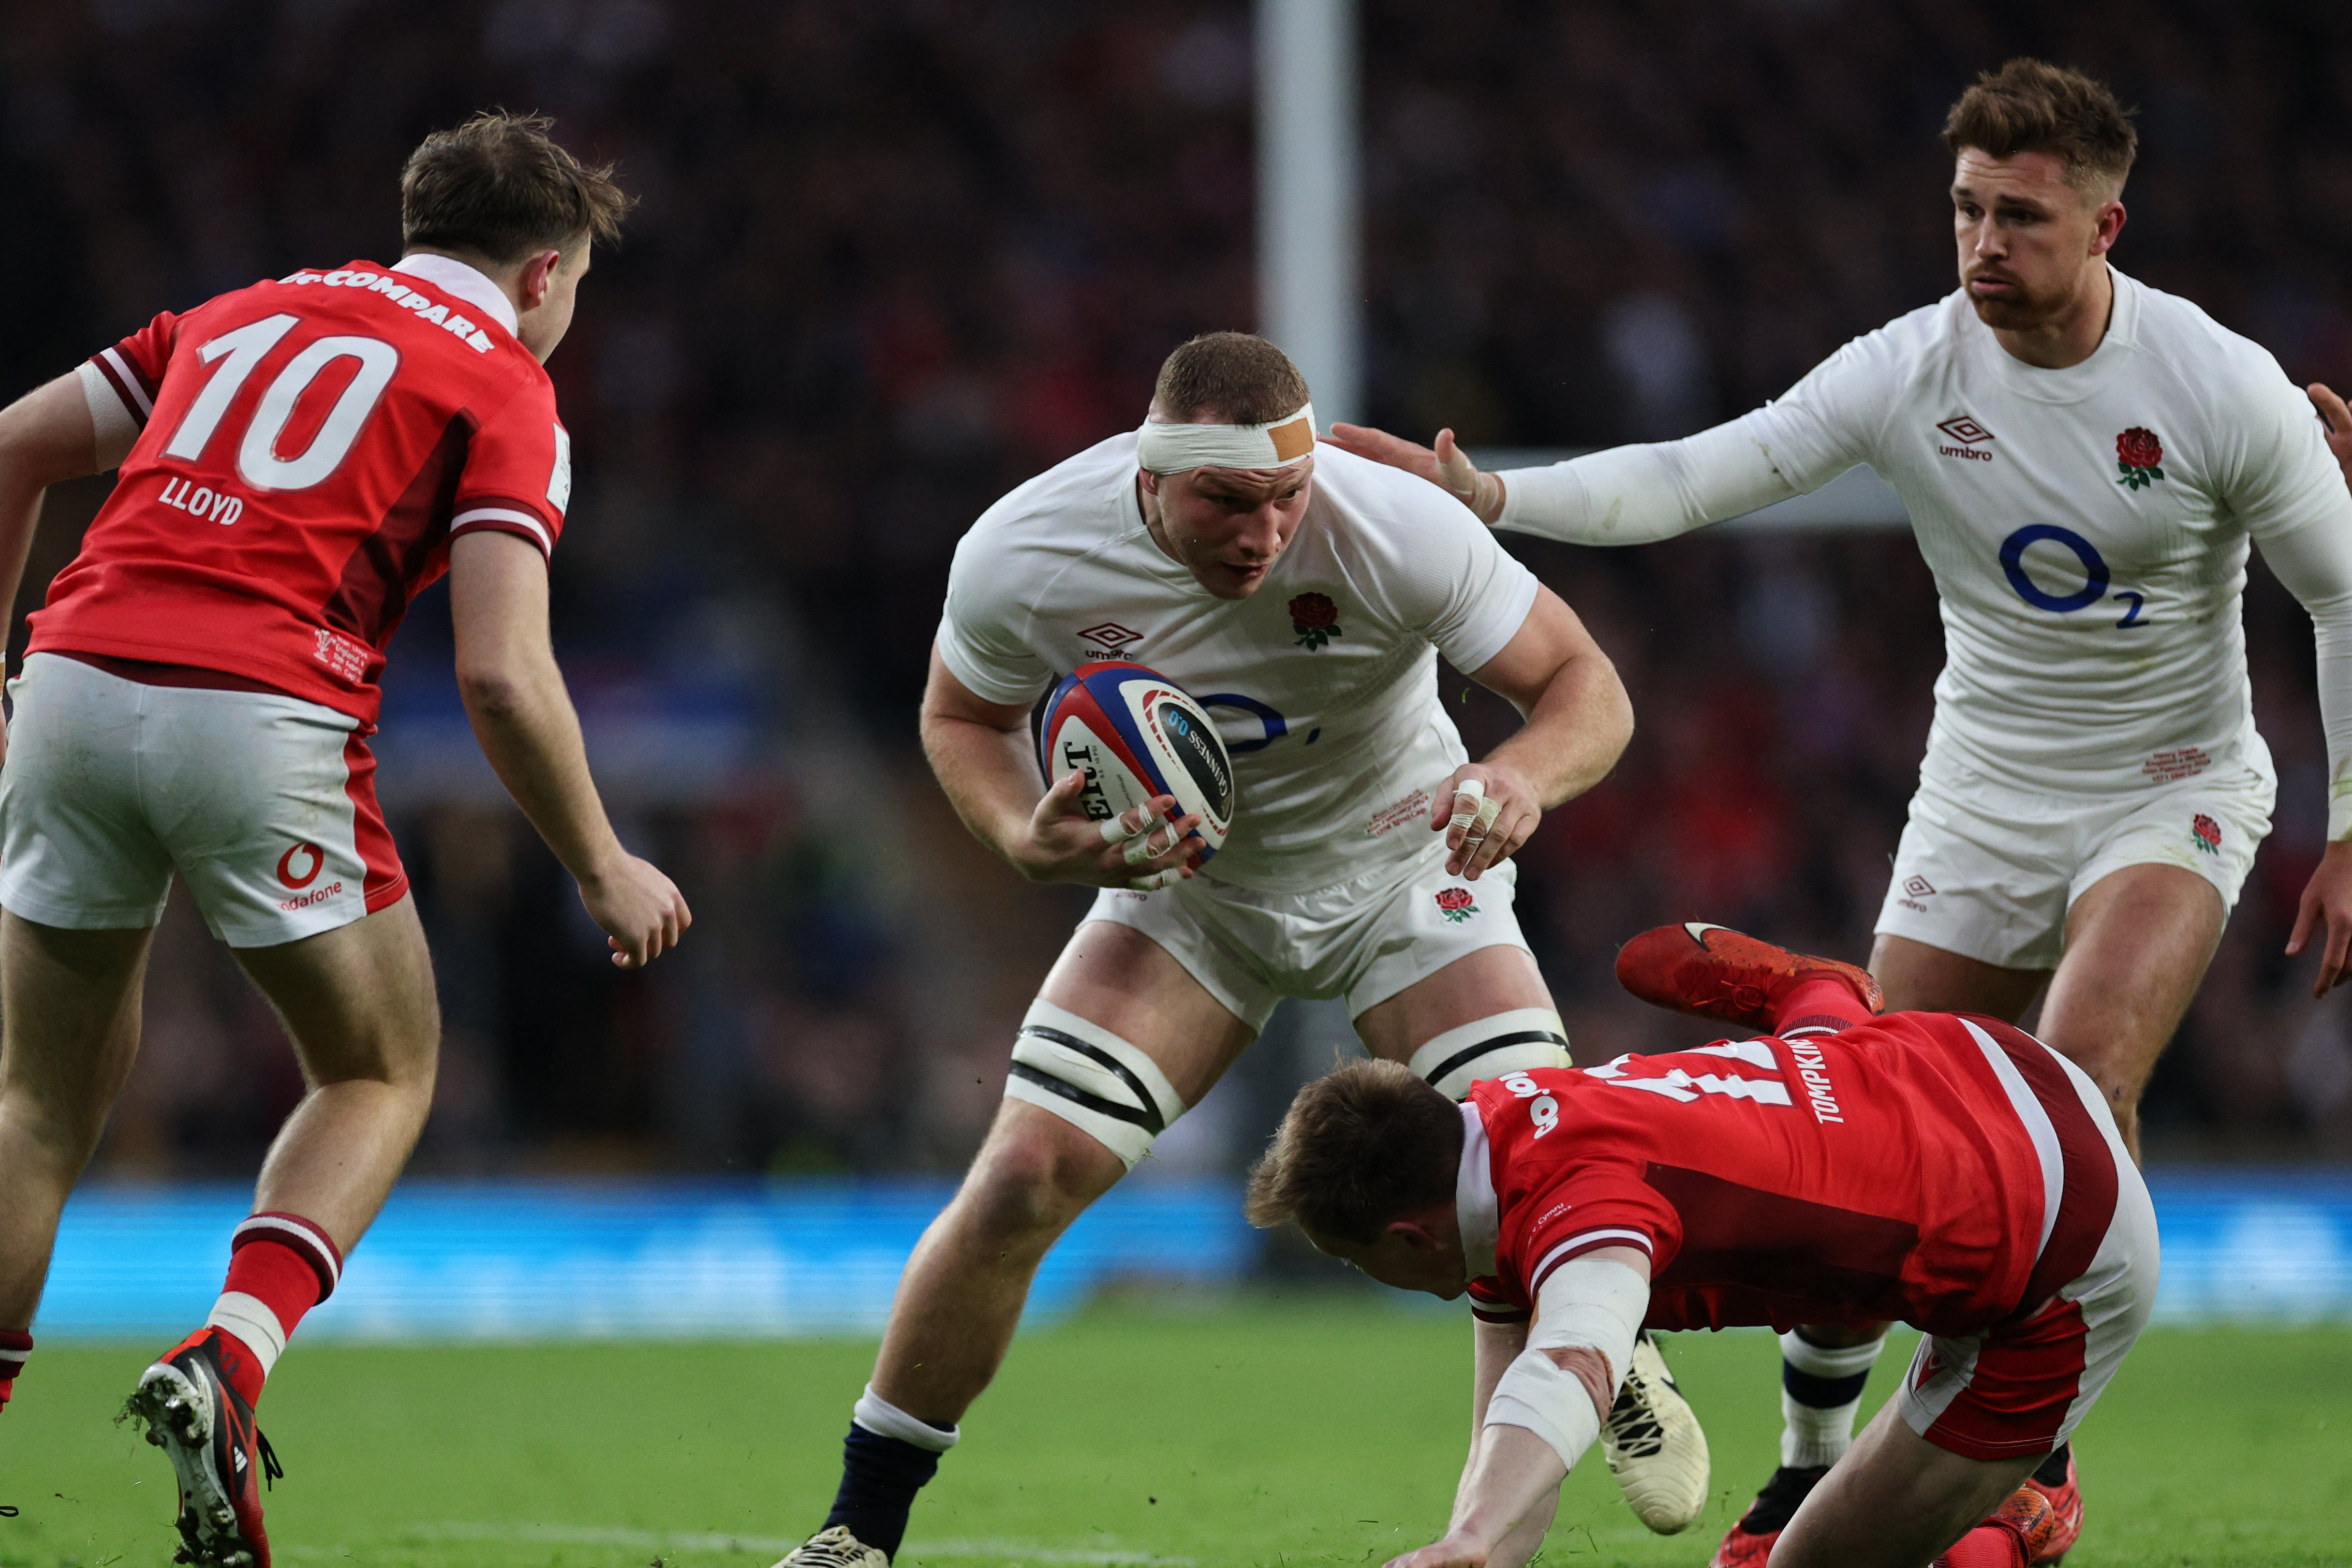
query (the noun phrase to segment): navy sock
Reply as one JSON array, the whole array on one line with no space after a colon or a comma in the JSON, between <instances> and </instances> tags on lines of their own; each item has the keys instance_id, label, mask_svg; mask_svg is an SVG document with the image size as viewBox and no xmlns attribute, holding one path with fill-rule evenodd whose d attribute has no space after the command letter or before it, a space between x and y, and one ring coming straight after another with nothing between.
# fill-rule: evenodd
<instances>
[{"instance_id":1,"label":"navy sock","mask_svg":"<svg viewBox=\"0 0 2352 1568\"><path fill-rule=\"evenodd\" d=\"M2046 1485L2055 1487L2063 1485L2070 1458L2070 1444L2060 1444L2034 1472L2033 1479Z\"/></svg>"},{"instance_id":2,"label":"navy sock","mask_svg":"<svg viewBox=\"0 0 2352 1568\"><path fill-rule=\"evenodd\" d=\"M880 1550L895 1559L901 1546L915 1495L936 1473L940 1455L897 1438L879 1436L853 1423L844 1445L844 1471L840 1488L824 1526L846 1525L861 1543Z\"/></svg>"}]
</instances>

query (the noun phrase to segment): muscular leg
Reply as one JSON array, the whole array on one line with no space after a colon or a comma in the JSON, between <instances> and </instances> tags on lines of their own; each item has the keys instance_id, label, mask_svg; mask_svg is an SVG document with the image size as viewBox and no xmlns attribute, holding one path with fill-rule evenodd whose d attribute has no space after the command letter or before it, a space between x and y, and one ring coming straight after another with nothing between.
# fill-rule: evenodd
<instances>
[{"instance_id":1,"label":"muscular leg","mask_svg":"<svg viewBox=\"0 0 2352 1568\"><path fill-rule=\"evenodd\" d=\"M430 1110L441 1030L430 960L413 901L404 897L392 906L331 931L281 945L235 950L239 963L277 1009L299 1058L309 1089L271 1146L257 1184L256 1211L300 1214L328 1232L340 1250L348 1252L372 1223L414 1147Z\"/></svg>"},{"instance_id":2,"label":"muscular leg","mask_svg":"<svg viewBox=\"0 0 2352 1568\"><path fill-rule=\"evenodd\" d=\"M1988 1462L1952 1454L1916 1436L1890 1402L1879 1413L1843 1461L1815 1488L1782 1532L1769 1557L1770 1568L1916 1568L1948 1549L2014 1491L2041 1460L2041 1455Z\"/></svg>"},{"instance_id":3,"label":"muscular leg","mask_svg":"<svg viewBox=\"0 0 2352 1568\"><path fill-rule=\"evenodd\" d=\"M2147 864L2123 868L2100 879L2077 899L2069 912L2065 947L2040 1020L2040 1037L2081 1068L2104 1090L2127 1147L2138 1157L2137 1107L2155 1063L2186 1014L2218 944L2228 914L2219 892L2201 876L2179 867Z\"/></svg>"},{"instance_id":4,"label":"muscular leg","mask_svg":"<svg viewBox=\"0 0 2352 1568\"><path fill-rule=\"evenodd\" d=\"M1078 1215L1124 1173L1121 1159L1077 1127L1034 1105L1008 1099L956 1197L926 1231L903 1275L875 1371L874 1392L891 1405L935 1426L952 1426L992 1379L1013 1336L1033 1276L1044 1255ZM1100 921L1080 924L1041 991L1041 998L1106 1028L1150 1055L1187 1105L1196 1103L1253 1039L1255 1032L1223 1006L1160 946L1132 928Z\"/></svg>"},{"instance_id":5,"label":"muscular leg","mask_svg":"<svg viewBox=\"0 0 2352 1568\"><path fill-rule=\"evenodd\" d=\"M129 1074L140 1039L140 1001L152 929L67 931L0 912L0 1328L20 1331L28 1328L39 1300L61 1208L98 1143L108 1113Z\"/></svg>"}]
</instances>

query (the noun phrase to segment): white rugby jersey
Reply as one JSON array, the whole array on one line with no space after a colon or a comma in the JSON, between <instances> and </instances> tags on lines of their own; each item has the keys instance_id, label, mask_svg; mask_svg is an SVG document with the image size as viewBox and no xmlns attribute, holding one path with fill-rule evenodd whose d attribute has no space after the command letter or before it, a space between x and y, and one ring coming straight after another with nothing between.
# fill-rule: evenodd
<instances>
[{"instance_id":1,"label":"white rugby jersey","mask_svg":"<svg viewBox=\"0 0 2352 1568\"><path fill-rule=\"evenodd\" d=\"M2352 837L2352 498L2309 403L2263 348L2219 325L2196 306L2116 273L2110 328L2092 357L2067 370L2032 368L2005 351L1960 290L1847 344L1777 402L1688 440L1601 452L1552 468L1508 471L1502 527L1585 544L1646 543L1815 489L1859 463L1874 468L1900 495L1938 587L1947 648L1926 769L1963 766L2028 788L2108 793L2189 776L2230 757L2267 773L2268 753L2253 729L2240 606L2250 536L2317 625L2321 700L2331 769L2330 838Z\"/></svg>"},{"instance_id":2,"label":"white rugby jersey","mask_svg":"<svg viewBox=\"0 0 2352 1568\"><path fill-rule=\"evenodd\" d=\"M1128 432L1072 457L1000 500L966 534L956 551L938 644L946 668L980 698L1003 704L1032 703L1061 676L1093 659L1132 658L1181 684L1215 717L1234 761L1238 804L1232 833L1203 877L1269 893L1314 890L1419 858L1440 839L1426 826L1432 798L1467 755L1436 694L1435 656L1467 672L1490 662L1521 628L1538 584L1454 498L1415 478L1323 445L1318 448L1309 502L1297 532L1255 595L1239 602L1214 597L1152 540L1139 505L1135 434Z\"/></svg>"}]
</instances>

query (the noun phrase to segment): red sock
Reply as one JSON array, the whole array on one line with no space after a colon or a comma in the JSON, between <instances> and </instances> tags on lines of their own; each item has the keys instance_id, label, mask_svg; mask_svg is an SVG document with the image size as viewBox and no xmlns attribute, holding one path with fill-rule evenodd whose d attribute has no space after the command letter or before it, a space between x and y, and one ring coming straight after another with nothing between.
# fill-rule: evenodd
<instances>
[{"instance_id":1,"label":"red sock","mask_svg":"<svg viewBox=\"0 0 2352 1568\"><path fill-rule=\"evenodd\" d=\"M1866 1021L1873 1015L1846 982L1825 974L1795 985L1777 1005L1772 1033L1784 1037L1792 1029L1820 1029L1834 1032Z\"/></svg>"},{"instance_id":2,"label":"red sock","mask_svg":"<svg viewBox=\"0 0 2352 1568\"><path fill-rule=\"evenodd\" d=\"M28 1331L0 1330L0 1408L4 1408L13 1391L13 1379L20 1374L33 1347L33 1340Z\"/></svg>"},{"instance_id":3,"label":"red sock","mask_svg":"<svg viewBox=\"0 0 2352 1568\"><path fill-rule=\"evenodd\" d=\"M2019 1535L2014 1531L1986 1523L1973 1529L1944 1554L1936 1559L1932 1568L2029 1568L2029 1558Z\"/></svg>"},{"instance_id":4,"label":"red sock","mask_svg":"<svg viewBox=\"0 0 2352 1568\"><path fill-rule=\"evenodd\" d=\"M341 1256L324 1231L311 1222L291 1214L257 1214L241 1224L232 1237L232 1259L223 1291L206 1322L225 1337L222 1373L248 1405L257 1403L269 1372L304 1315L332 1290L341 1272Z\"/></svg>"}]
</instances>

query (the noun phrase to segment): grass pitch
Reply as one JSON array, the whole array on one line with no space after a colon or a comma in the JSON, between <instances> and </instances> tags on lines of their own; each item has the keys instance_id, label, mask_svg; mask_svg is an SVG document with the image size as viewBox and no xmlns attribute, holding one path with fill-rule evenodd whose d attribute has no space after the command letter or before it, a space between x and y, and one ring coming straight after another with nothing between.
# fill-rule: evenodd
<instances>
[{"instance_id":1,"label":"grass pitch","mask_svg":"<svg viewBox=\"0 0 2352 1568\"><path fill-rule=\"evenodd\" d=\"M1106 1308L1023 1340L919 1506L901 1568L1008 1568L1013 1564L1377 1565L1441 1529L1466 1438L1467 1324L1455 1314L1404 1310L1355 1299L1310 1298L1185 1312ZM297 1349L282 1366L261 1413L289 1472L268 1505L280 1563L419 1568L762 1568L821 1520L835 1481L838 1440L873 1352L867 1342ZM2082 1435L2090 1525L2068 1568L2303 1568L2352 1563L2352 1331L2156 1331L2146 1338ZM0 1522L0 1568L163 1564L172 1553L170 1468L110 1415L154 1346L74 1350L44 1345L0 1422L0 1500L23 1511ZM1666 1352L1710 1428L1718 1498L1700 1524L1676 1539L1649 1537L1618 1501L1597 1453L1570 1479L1546 1565L1698 1565L1771 1465L1778 1420L1771 1340L1753 1333L1675 1336ZM1865 1412L1894 1384L1912 1337L1903 1332L1880 1364Z\"/></svg>"}]
</instances>

